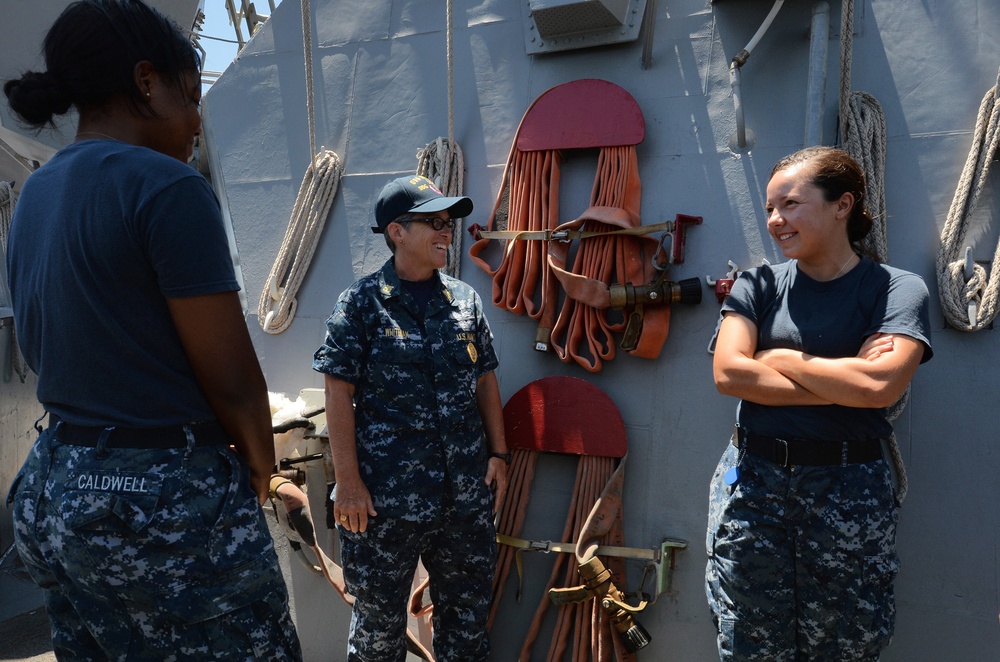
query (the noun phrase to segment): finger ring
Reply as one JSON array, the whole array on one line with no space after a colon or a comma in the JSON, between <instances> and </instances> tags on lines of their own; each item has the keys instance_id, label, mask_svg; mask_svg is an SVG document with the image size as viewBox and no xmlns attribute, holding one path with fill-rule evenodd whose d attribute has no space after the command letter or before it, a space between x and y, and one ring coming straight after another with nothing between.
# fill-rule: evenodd
<instances>
[{"instance_id":1,"label":"finger ring","mask_svg":"<svg viewBox=\"0 0 1000 662\"><path fill-rule=\"evenodd\" d=\"M340 520L342 521L346 521L348 520L348 516L343 514L340 516Z\"/></svg>"}]
</instances>

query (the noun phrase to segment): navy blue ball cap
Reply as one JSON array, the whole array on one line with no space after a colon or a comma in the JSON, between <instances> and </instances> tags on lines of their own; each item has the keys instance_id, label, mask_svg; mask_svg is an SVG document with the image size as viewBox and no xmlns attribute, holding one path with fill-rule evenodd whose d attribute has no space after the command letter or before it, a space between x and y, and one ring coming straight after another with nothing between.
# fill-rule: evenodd
<instances>
[{"instance_id":1,"label":"navy blue ball cap","mask_svg":"<svg viewBox=\"0 0 1000 662\"><path fill-rule=\"evenodd\" d=\"M432 213L447 210L450 218L465 218L473 212L473 203L470 197L445 197L432 181L423 176L411 175L393 180L384 186L375 205L375 219L378 227L372 227L373 233L383 233L389 224L402 215L409 213Z\"/></svg>"}]
</instances>

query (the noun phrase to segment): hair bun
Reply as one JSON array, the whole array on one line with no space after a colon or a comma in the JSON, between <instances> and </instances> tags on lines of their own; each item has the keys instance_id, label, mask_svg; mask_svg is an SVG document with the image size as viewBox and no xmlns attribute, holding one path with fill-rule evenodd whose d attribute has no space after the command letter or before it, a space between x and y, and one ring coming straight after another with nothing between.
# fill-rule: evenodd
<instances>
[{"instance_id":1,"label":"hair bun","mask_svg":"<svg viewBox=\"0 0 1000 662\"><path fill-rule=\"evenodd\" d=\"M847 226L848 234L848 238L851 243L857 243L863 241L872 230L874 223L873 219L865 208L861 207L859 212L855 212L849 220Z\"/></svg>"},{"instance_id":2,"label":"hair bun","mask_svg":"<svg viewBox=\"0 0 1000 662\"><path fill-rule=\"evenodd\" d=\"M21 78L7 81L4 85L4 90L12 110L25 122L39 128L46 124L53 123L53 116L65 114L73 104L67 89L61 84L57 77L50 73L27 72Z\"/></svg>"}]
</instances>

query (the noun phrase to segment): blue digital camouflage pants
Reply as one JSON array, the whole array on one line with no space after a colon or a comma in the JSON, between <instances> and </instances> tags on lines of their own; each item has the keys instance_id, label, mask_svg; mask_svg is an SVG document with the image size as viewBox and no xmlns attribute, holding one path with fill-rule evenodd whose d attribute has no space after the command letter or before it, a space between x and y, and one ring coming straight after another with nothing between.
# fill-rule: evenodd
<instances>
[{"instance_id":1,"label":"blue digital camouflage pants","mask_svg":"<svg viewBox=\"0 0 1000 662\"><path fill-rule=\"evenodd\" d=\"M339 526L344 574L348 591L356 597L350 628L348 662L402 662L406 656L404 635L410 590L418 559L422 560L430 578L430 593L433 604L433 648L437 662L486 662L490 648L486 628L496 562L496 542L492 514L487 510L469 519L456 518L453 508L446 505L439 520L432 522L414 522L381 516L370 518L365 534L354 533Z\"/></svg>"},{"instance_id":2,"label":"blue digital camouflage pants","mask_svg":"<svg viewBox=\"0 0 1000 662\"><path fill-rule=\"evenodd\" d=\"M893 582L899 566L895 548L897 515L889 470L885 461L829 467L797 466L785 469L763 459L744 454L730 444L722 458L711 482L707 539L706 593L718 630L720 660L813 661L841 662L879 659L879 652L890 643L895 615ZM727 486L726 472L738 466L738 481Z\"/></svg>"},{"instance_id":3,"label":"blue digital camouflage pants","mask_svg":"<svg viewBox=\"0 0 1000 662\"><path fill-rule=\"evenodd\" d=\"M288 612L287 591L279 571L275 551L261 509L249 485L249 472L226 444L163 450L102 449L60 444L50 427L37 440L12 487L15 536L19 553L35 582L44 590L46 608L51 622L54 653L62 660L300 660L299 642Z\"/></svg>"}]
</instances>

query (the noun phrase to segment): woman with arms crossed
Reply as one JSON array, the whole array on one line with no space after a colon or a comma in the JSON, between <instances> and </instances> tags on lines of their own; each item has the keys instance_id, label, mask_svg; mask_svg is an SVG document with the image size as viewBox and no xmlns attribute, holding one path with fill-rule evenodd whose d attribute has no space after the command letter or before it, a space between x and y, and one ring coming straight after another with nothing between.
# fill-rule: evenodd
<instances>
[{"instance_id":1,"label":"woman with arms crossed","mask_svg":"<svg viewBox=\"0 0 1000 662\"><path fill-rule=\"evenodd\" d=\"M767 187L768 230L788 262L748 270L737 280L725 305L714 358L714 377L719 392L740 398L736 431L712 479L708 522L706 590L718 631L721 660L814 661L876 660L893 635L895 609L892 584L898 568L895 544L897 514L889 467L883 456L883 442L893 433L886 409L901 397L920 363L931 358L927 289L919 276L877 263L859 254L854 246L868 234L873 221L865 210L865 181L859 166L845 151L815 146L788 156L776 164Z\"/></svg>"}]
</instances>

